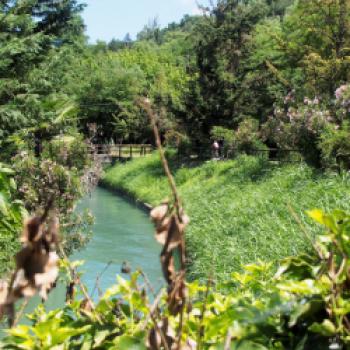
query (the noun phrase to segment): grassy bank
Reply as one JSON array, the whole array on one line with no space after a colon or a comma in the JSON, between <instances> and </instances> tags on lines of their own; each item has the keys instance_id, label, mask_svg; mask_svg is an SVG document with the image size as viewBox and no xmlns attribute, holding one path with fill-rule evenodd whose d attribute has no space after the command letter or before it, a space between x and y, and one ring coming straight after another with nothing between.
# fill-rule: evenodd
<instances>
[{"instance_id":1,"label":"grassy bank","mask_svg":"<svg viewBox=\"0 0 350 350\"><path fill-rule=\"evenodd\" d=\"M209 162L193 165L182 165L174 162L172 166L176 181L185 204L185 209L192 219L187 234L187 243L192 266L191 271L192 277L205 277L212 272L216 278L221 279L244 264L260 260L271 261L310 249L310 245L288 210L289 205L293 207L312 236L321 230L305 216L305 210L313 208L321 208L326 210L334 208L350 209L350 179L348 175L321 174L304 164L278 165L247 156L243 156L235 160L224 162ZM136 199L156 205L169 194L167 181L163 174L158 155L155 154L147 158L138 159L123 165L119 164L108 170L103 179L103 184L112 189L122 190Z\"/></svg>"}]
</instances>

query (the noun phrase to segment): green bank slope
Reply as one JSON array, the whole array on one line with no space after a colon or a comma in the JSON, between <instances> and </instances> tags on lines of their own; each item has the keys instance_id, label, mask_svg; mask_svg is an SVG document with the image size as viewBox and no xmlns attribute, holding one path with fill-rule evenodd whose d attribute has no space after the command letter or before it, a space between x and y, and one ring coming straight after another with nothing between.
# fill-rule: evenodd
<instances>
[{"instance_id":1,"label":"green bank slope","mask_svg":"<svg viewBox=\"0 0 350 350\"><path fill-rule=\"evenodd\" d=\"M314 208L329 209L337 208L350 209L350 179L349 175L321 174L304 164L278 165L249 156L241 156L235 160L223 162L212 161L200 164L192 164L183 165L173 162L172 169L187 212L191 218L191 223L187 232L187 243L191 266L191 278L204 278L212 273L219 281L234 270L239 269L241 265L259 260L270 261L311 249L308 241L290 213L289 206L293 207L310 235L316 235L320 229L305 216L305 210ZM102 181L104 186L124 192L135 199L156 205L168 195L169 191L166 178L164 177L158 155L155 154L147 158L138 159L125 164L118 164L107 171Z\"/></svg>"}]
</instances>

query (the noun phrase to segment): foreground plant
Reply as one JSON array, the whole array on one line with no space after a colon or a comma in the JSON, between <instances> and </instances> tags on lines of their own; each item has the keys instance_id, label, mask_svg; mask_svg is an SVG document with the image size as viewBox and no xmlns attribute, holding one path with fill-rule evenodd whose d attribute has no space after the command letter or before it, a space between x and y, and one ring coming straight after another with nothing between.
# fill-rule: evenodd
<instances>
[{"instance_id":1,"label":"foreground plant","mask_svg":"<svg viewBox=\"0 0 350 350\"><path fill-rule=\"evenodd\" d=\"M310 212L310 216L325 226L327 231L319 237L315 243L316 254L312 256L305 255L289 258L282 261L276 274L271 278L272 264L259 263L245 266L240 273L236 272L223 284L217 286L210 284L202 285L198 282L186 283L186 306L183 310L182 319L171 311L168 293L164 290L154 297L142 272L135 272L128 281L119 277L116 285L111 287L95 304L93 310L86 307L85 300L75 300L60 309L46 313L42 305L30 317L32 326L20 325L8 331L9 336L2 342L3 349L163 349L173 349L178 347L177 337L181 328L181 349L279 349L346 349L350 346L349 327L350 294L348 291L350 262L349 257L350 247L349 242L350 214L338 210L328 215L318 210Z\"/></svg>"}]
</instances>

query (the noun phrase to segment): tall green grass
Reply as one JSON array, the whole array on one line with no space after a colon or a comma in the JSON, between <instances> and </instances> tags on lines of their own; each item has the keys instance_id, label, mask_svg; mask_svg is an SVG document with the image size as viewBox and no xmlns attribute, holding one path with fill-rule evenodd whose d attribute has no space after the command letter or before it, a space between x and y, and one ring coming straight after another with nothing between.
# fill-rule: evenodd
<instances>
[{"instance_id":1,"label":"tall green grass","mask_svg":"<svg viewBox=\"0 0 350 350\"><path fill-rule=\"evenodd\" d=\"M187 231L187 243L190 260L190 273L192 278L206 278L210 273L220 280L233 271L239 269L241 265L259 260L270 261L310 250L310 244L289 211L289 205L295 210L308 232L313 236L321 230L305 216L306 209L319 208L326 210L334 208L350 209L350 179L349 175L322 174L304 164L278 165L250 156L241 156L235 160L224 162L211 161L191 166L173 163L172 167L179 190L184 201L186 212L191 216L191 223ZM103 184L111 188L122 190L136 199L156 205L170 193L162 170L158 154L149 157L132 161L123 165L119 164L109 169L103 179Z\"/></svg>"}]
</instances>

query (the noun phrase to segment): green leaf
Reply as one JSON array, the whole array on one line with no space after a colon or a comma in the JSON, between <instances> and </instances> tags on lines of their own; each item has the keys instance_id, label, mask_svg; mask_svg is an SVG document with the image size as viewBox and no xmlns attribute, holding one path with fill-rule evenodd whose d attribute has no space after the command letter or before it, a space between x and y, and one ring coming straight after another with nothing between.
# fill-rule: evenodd
<instances>
[{"instance_id":1,"label":"green leaf","mask_svg":"<svg viewBox=\"0 0 350 350\"><path fill-rule=\"evenodd\" d=\"M317 222L323 225L325 225L324 220L324 212L322 210L318 209L314 209L306 212L310 218L311 218Z\"/></svg>"},{"instance_id":2,"label":"green leaf","mask_svg":"<svg viewBox=\"0 0 350 350\"><path fill-rule=\"evenodd\" d=\"M144 343L144 337L140 338L137 338L125 335L118 338L118 349L121 350L145 350L147 349Z\"/></svg>"},{"instance_id":3,"label":"green leaf","mask_svg":"<svg viewBox=\"0 0 350 350\"><path fill-rule=\"evenodd\" d=\"M30 333L31 327L23 325L20 325L15 328L7 330L7 331L11 336L18 337L25 339L29 339L31 338Z\"/></svg>"},{"instance_id":4,"label":"green leaf","mask_svg":"<svg viewBox=\"0 0 350 350\"><path fill-rule=\"evenodd\" d=\"M268 348L263 345L247 340L236 342L231 344L231 350L268 350Z\"/></svg>"},{"instance_id":5,"label":"green leaf","mask_svg":"<svg viewBox=\"0 0 350 350\"><path fill-rule=\"evenodd\" d=\"M105 330L97 332L94 338L94 346L96 347L101 346L104 341L111 333L109 330Z\"/></svg>"},{"instance_id":6,"label":"green leaf","mask_svg":"<svg viewBox=\"0 0 350 350\"><path fill-rule=\"evenodd\" d=\"M320 334L327 337L335 335L337 332L336 333L336 329L335 325L329 320L327 319L320 323L313 323L309 328L310 331L316 333Z\"/></svg>"}]
</instances>

